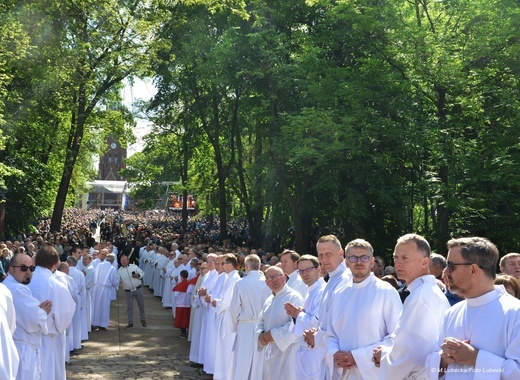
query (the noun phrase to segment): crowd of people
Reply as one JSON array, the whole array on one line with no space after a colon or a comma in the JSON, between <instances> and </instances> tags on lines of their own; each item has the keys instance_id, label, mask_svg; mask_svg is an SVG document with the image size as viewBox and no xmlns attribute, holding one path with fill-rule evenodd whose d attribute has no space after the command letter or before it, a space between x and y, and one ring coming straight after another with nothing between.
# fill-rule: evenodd
<instances>
[{"instance_id":1,"label":"crowd of people","mask_svg":"<svg viewBox=\"0 0 520 380\"><path fill-rule=\"evenodd\" d=\"M1 259L0 311L1 347L0 379L65 379L65 364L93 330L108 331L110 316L110 302L115 299L118 287L124 289L129 329L134 327L134 302L138 306L141 326L147 327L143 291L152 292L172 314L172 325L179 330L179 338L190 341L189 362L215 379L317 379L465 379L519 379L520 372L520 253L509 253L500 259L497 247L486 238L474 237L449 240L447 257L430 252L428 241L415 233L398 238L393 255L393 266L385 265L383 258L376 256L370 243L362 239L356 239L343 246L333 234L320 237L316 244L317 255L299 254L292 250L273 252L232 244L224 245L199 231L211 231L203 220L193 221L189 231L180 231L178 219L160 213L110 214L97 210L86 212L68 209L62 231L50 234L41 222L39 232L0 243ZM236 239L243 242L247 229L242 225Z\"/></svg>"}]
</instances>

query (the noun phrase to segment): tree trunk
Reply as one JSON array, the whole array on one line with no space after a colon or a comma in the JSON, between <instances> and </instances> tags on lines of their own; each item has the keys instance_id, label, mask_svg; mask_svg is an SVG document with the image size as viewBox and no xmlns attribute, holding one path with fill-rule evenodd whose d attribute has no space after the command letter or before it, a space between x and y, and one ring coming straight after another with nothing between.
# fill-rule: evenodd
<instances>
[{"instance_id":1,"label":"tree trunk","mask_svg":"<svg viewBox=\"0 0 520 380\"><path fill-rule=\"evenodd\" d=\"M182 217L182 230L187 232L188 210L187 211L188 192L186 186L188 182L188 163L189 159L188 148L186 141L183 141L183 161L181 171L181 178L183 189L183 194Z\"/></svg>"},{"instance_id":2,"label":"tree trunk","mask_svg":"<svg viewBox=\"0 0 520 380\"><path fill-rule=\"evenodd\" d=\"M78 91L78 109L77 114L73 111L71 118L71 123L64 167L58 190L51 220L50 230L53 232L59 230L61 226L61 222L71 179L76 160L78 156L81 145L86 117L85 113L86 105L86 101L84 88L80 87Z\"/></svg>"},{"instance_id":3,"label":"tree trunk","mask_svg":"<svg viewBox=\"0 0 520 380\"><path fill-rule=\"evenodd\" d=\"M304 211L299 202L294 205L293 210L294 241L294 248L300 255L307 254L311 252L310 239L310 219L304 215Z\"/></svg>"},{"instance_id":4,"label":"tree trunk","mask_svg":"<svg viewBox=\"0 0 520 380\"><path fill-rule=\"evenodd\" d=\"M437 208L438 219L437 234L437 246L439 254L446 255L447 253L446 243L449 238L449 225L450 211L447 206L450 198L449 183L449 170L448 163L451 162L452 153L451 148L451 134L446 133L447 114L446 105L446 100L447 90L441 86L436 86L438 97L437 109L439 121L440 143L443 161L440 165L438 173L440 181L441 191L441 200Z\"/></svg>"}]
</instances>

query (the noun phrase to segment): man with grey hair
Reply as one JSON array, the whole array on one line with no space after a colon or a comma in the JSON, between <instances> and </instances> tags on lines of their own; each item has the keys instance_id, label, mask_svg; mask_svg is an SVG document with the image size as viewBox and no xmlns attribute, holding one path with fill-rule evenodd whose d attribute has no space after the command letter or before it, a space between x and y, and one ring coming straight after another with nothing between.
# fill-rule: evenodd
<instances>
[{"instance_id":1,"label":"man with grey hair","mask_svg":"<svg viewBox=\"0 0 520 380\"><path fill-rule=\"evenodd\" d=\"M264 275L259 271L260 267L260 259L256 254L251 254L245 257L245 268L247 275L236 282L234 289L231 303L229 309L231 332L237 332L232 354L232 362L230 375L230 379L241 380L255 379L262 370L262 360L261 355L252 342L255 342L255 336L256 326L259 321L261 311L264 304L270 293L269 289L266 285Z\"/></svg>"},{"instance_id":2,"label":"man with grey hair","mask_svg":"<svg viewBox=\"0 0 520 380\"><path fill-rule=\"evenodd\" d=\"M172 251L175 255L176 260L181 254L181 253L179 249L179 244L175 242L173 243L172 243L170 251Z\"/></svg>"},{"instance_id":3,"label":"man with grey hair","mask_svg":"<svg viewBox=\"0 0 520 380\"><path fill-rule=\"evenodd\" d=\"M429 266L430 274L434 276L437 280L442 280L443 271L446 266L446 259L441 255L435 253L431 253L430 256L430 261Z\"/></svg>"},{"instance_id":4,"label":"man with grey hair","mask_svg":"<svg viewBox=\"0 0 520 380\"><path fill-rule=\"evenodd\" d=\"M291 288L286 283L286 278L282 269L275 266L268 269L265 274L265 281L272 293L264 303L257 328L258 339L258 346L262 351L264 358L262 378L266 380L291 379L295 379L296 377L294 357L298 348L297 337L289 330L293 319L284 311L284 305L288 302L298 308L303 306L303 299L299 293Z\"/></svg>"},{"instance_id":5,"label":"man with grey hair","mask_svg":"<svg viewBox=\"0 0 520 380\"><path fill-rule=\"evenodd\" d=\"M430 380L437 380L443 373L446 379L520 379L520 301L494 286L495 271L499 255L497 247L487 239L479 237L451 239L447 244L449 249L445 278L451 291L465 298L447 311L443 318L437 346L428 357L426 363Z\"/></svg>"},{"instance_id":6,"label":"man with grey hair","mask_svg":"<svg viewBox=\"0 0 520 380\"><path fill-rule=\"evenodd\" d=\"M510 275L520 280L520 253L509 253L501 258L500 263L500 270L502 273Z\"/></svg>"},{"instance_id":7,"label":"man with grey hair","mask_svg":"<svg viewBox=\"0 0 520 380\"><path fill-rule=\"evenodd\" d=\"M437 285L435 277L429 274L430 246L425 238L416 234L406 234L398 239L394 251L394 262L397 274L402 279L406 281L410 294L404 303L402 312L397 325L391 336L391 343L382 345L374 350L373 361L376 367L380 367L380 379L422 379L427 377L425 363L426 358L433 350L444 313L450 306L446 298Z\"/></svg>"}]
</instances>

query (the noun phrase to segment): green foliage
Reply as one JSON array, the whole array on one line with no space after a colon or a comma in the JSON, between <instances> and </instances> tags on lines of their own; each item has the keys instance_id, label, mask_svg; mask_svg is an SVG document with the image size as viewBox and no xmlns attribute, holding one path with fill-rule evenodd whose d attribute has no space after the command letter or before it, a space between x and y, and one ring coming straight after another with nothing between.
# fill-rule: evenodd
<instances>
[{"instance_id":1,"label":"green foliage","mask_svg":"<svg viewBox=\"0 0 520 380\"><path fill-rule=\"evenodd\" d=\"M6 175L5 159L20 156L33 158L49 169L47 197L57 194L65 204L67 180L77 187L91 175L91 153L103 151L105 138L112 133L130 141L131 115L121 106L118 92L122 78L131 75L154 75L158 95L141 109L155 125L143 151L128 160L124 175L136 185L133 192L154 208L161 181L180 181L177 191L195 191L199 207L207 214L219 214L224 237L226 217L246 216L254 242L260 245L265 237L284 235L284 244L294 244L300 252L308 252L317 233L334 232L344 240L366 237L380 253L389 254L398 235L412 231L424 234L441 254L449 236L480 235L488 237L505 250L518 246L520 237L515 228L519 221L520 203L518 196L519 147L520 9L517 1L347 1L303 0L277 1L107 1L91 0L72 4L68 1L0 5L0 119L6 139L0 167L0 182Z\"/></svg>"},{"instance_id":2,"label":"green foliage","mask_svg":"<svg viewBox=\"0 0 520 380\"><path fill-rule=\"evenodd\" d=\"M5 163L13 169L11 173L5 180L5 184L8 191L7 195L5 223L7 234L15 234L20 231L26 230L33 220L38 218L49 209L52 204L52 191L47 180L51 175L50 170L40 162L28 156L15 155L7 158Z\"/></svg>"}]
</instances>

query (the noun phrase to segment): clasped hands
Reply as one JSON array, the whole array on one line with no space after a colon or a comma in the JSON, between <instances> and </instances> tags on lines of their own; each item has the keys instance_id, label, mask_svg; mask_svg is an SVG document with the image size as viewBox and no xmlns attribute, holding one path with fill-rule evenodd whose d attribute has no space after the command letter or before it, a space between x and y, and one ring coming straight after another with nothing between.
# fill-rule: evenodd
<instances>
[{"instance_id":1,"label":"clasped hands","mask_svg":"<svg viewBox=\"0 0 520 380\"><path fill-rule=\"evenodd\" d=\"M352 352L341 351L337 351L333 356L334 364L339 367L346 369L350 369L356 365L356 362L352 354Z\"/></svg>"},{"instance_id":2,"label":"clasped hands","mask_svg":"<svg viewBox=\"0 0 520 380\"><path fill-rule=\"evenodd\" d=\"M314 348L315 344L315 340L314 338L317 331L317 329L316 328L312 328L308 330L305 330L303 336L304 340L310 348Z\"/></svg>"},{"instance_id":3,"label":"clasped hands","mask_svg":"<svg viewBox=\"0 0 520 380\"><path fill-rule=\"evenodd\" d=\"M263 332L259 335L258 339L259 343L263 346L265 346L269 343L274 341L270 331L266 332Z\"/></svg>"},{"instance_id":4,"label":"clasped hands","mask_svg":"<svg viewBox=\"0 0 520 380\"><path fill-rule=\"evenodd\" d=\"M461 340L451 337L447 337L444 341L441 346L441 367L446 368L450 364L457 363L471 366L475 366L478 353L479 350L470 345L470 340Z\"/></svg>"}]
</instances>

